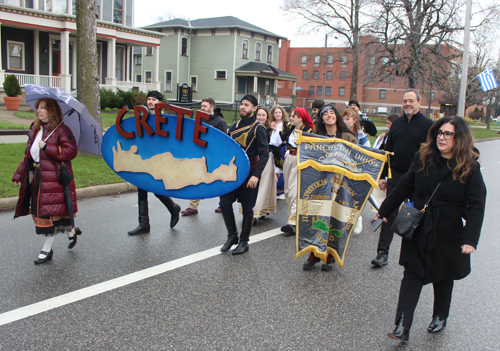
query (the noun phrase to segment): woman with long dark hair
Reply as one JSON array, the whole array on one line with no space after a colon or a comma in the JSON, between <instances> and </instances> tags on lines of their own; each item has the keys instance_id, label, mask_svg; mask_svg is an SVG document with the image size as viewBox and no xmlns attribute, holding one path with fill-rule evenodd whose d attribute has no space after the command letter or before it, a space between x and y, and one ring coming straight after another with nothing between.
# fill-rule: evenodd
<instances>
[{"instance_id":1,"label":"woman with long dark hair","mask_svg":"<svg viewBox=\"0 0 500 351\"><path fill-rule=\"evenodd\" d=\"M28 140L23 159L12 179L16 184L21 185L19 198L15 213L15 218L26 215L31 214L35 223L36 233L45 237L43 248L34 263L39 264L44 263L52 259L53 254L52 245L56 233L67 232L70 242L69 249L75 245L77 236L71 231L72 227L68 214L64 194L64 189L59 180L61 167L63 163L72 177L72 173L71 160L77 156L77 147L75 139L71 131L62 121L62 112L57 102L50 98L41 98L36 103L36 120L32 124L28 133ZM75 214L77 210L75 183L72 179L69 188Z\"/></svg>"},{"instance_id":2,"label":"woman with long dark hair","mask_svg":"<svg viewBox=\"0 0 500 351\"><path fill-rule=\"evenodd\" d=\"M436 188L437 190L425 212L425 217L411 240L402 240L399 264L405 267L400 290L395 320L396 328L387 336L404 342L408 341L414 313L423 286L432 282L434 290L434 303L432 320L427 331L433 333L439 332L445 327L450 309L454 281L465 278L471 271L470 256L477 248L484 216L486 196L486 189L478 162L479 152L474 146L474 139L466 122L460 117L444 117L434 123L428 133L427 141L420 147L409 170L399 181L396 187L388 196L380 208L377 217L387 218L408 197L416 209L422 209Z\"/></svg>"}]
</instances>

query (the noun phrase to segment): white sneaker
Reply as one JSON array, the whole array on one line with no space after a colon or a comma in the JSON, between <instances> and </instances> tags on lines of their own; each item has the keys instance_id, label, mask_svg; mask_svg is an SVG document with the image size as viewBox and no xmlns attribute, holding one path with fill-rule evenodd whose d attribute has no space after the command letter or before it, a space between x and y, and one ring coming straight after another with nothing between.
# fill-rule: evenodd
<instances>
[{"instance_id":1,"label":"white sneaker","mask_svg":"<svg viewBox=\"0 0 500 351\"><path fill-rule=\"evenodd\" d=\"M354 227L353 232L353 233L357 235L361 233L362 229L362 216L359 216L357 221Z\"/></svg>"}]
</instances>

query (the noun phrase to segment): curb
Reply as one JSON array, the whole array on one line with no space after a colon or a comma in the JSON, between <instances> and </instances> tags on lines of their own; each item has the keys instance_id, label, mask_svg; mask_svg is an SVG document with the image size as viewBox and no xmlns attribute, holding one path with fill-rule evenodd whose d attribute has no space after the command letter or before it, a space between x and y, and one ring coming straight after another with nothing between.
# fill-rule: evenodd
<instances>
[{"instance_id":1,"label":"curb","mask_svg":"<svg viewBox=\"0 0 500 351\"><path fill-rule=\"evenodd\" d=\"M104 185L93 186L81 188L76 189L77 195L77 199L81 199L94 197L118 194L138 190L135 186L129 183L123 182L125 183L119 183ZM7 211L15 209L18 201L18 196L14 197L0 198L0 211Z\"/></svg>"},{"instance_id":2,"label":"curb","mask_svg":"<svg viewBox=\"0 0 500 351\"><path fill-rule=\"evenodd\" d=\"M0 136L21 135L27 135L29 131L29 129L25 129L23 130L0 130Z\"/></svg>"}]
</instances>

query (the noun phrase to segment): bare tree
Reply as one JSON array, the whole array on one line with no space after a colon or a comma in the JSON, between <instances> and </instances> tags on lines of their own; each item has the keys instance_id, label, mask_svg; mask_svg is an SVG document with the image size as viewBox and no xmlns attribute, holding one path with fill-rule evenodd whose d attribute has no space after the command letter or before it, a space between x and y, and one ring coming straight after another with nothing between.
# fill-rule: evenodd
<instances>
[{"instance_id":1,"label":"bare tree","mask_svg":"<svg viewBox=\"0 0 500 351\"><path fill-rule=\"evenodd\" d=\"M350 96L350 100L357 100L357 93L359 62L360 44L359 37L369 24L361 10L368 7L372 2L372 0L284 0L283 10L303 20L305 24L303 31L310 31L325 30L331 34L335 34L341 37L348 43L352 56L352 66Z\"/></svg>"},{"instance_id":2,"label":"bare tree","mask_svg":"<svg viewBox=\"0 0 500 351\"><path fill-rule=\"evenodd\" d=\"M152 23L158 23L167 21L175 19L179 19L188 20L190 19L183 16L179 15L173 12L171 12L173 11L169 9L161 15L159 15L151 16Z\"/></svg>"},{"instance_id":3,"label":"bare tree","mask_svg":"<svg viewBox=\"0 0 500 351\"><path fill-rule=\"evenodd\" d=\"M370 31L375 39L372 46L376 57L383 60L378 66L380 72L393 73L400 77L405 78L407 87L412 88L420 87L438 82L449 75L450 65L455 59L461 56L459 49L461 45L460 38L463 28L463 11L465 7L464 0L379 0L377 15L378 17ZM489 23L496 18L497 5L493 5L482 8L477 8L478 20L472 28L475 29Z\"/></svg>"},{"instance_id":4,"label":"bare tree","mask_svg":"<svg viewBox=\"0 0 500 351\"><path fill-rule=\"evenodd\" d=\"M76 0L77 48L77 99L86 106L92 116L101 124L99 85L97 47L96 34L97 30L97 26L94 0Z\"/></svg>"}]
</instances>

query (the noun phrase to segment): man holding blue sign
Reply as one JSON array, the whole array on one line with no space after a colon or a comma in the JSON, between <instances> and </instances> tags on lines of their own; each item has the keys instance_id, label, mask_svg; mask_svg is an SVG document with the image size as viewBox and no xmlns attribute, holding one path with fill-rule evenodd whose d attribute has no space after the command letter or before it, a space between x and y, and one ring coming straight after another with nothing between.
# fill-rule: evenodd
<instances>
[{"instance_id":1,"label":"man holding blue sign","mask_svg":"<svg viewBox=\"0 0 500 351\"><path fill-rule=\"evenodd\" d=\"M256 97L248 94L243 97L240 103L240 113L241 119L233 124L230 128L228 134L245 150L250 162L250 171L248 176L241 186L225 195L221 196L220 205L226 227L228 231L228 238L225 244L221 248L222 252L228 251L233 245L238 244L232 255L243 254L249 250L248 242L252 225L253 217L253 208L255 204L258 192L258 183L268 160L269 152L266 128L256 120L255 112L258 104ZM236 201L240 202L242 207L243 217L241 234L239 238L233 210L233 203Z\"/></svg>"},{"instance_id":2,"label":"man holding blue sign","mask_svg":"<svg viewBox=\"0 0 500 351\"><path fill-rule=\"evenodd\" d=\"M139 225L133 230L128 232L129 235L134 235L148 233L150 232L150 228L148 210L148 192L142 189L138 188L138 207L139 217L138 215ZM155 194L155 195L167 208L171 214L170 227L172 228L179 222L179 214L181 210L180 206L174 202L171 198L166 196ZM163 95L157 91L150 91L147 96L147 105L150 114L155 114L155 105L163 101Z\"/></svg>"}]
</instances>

